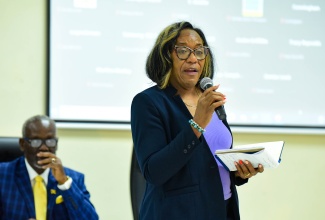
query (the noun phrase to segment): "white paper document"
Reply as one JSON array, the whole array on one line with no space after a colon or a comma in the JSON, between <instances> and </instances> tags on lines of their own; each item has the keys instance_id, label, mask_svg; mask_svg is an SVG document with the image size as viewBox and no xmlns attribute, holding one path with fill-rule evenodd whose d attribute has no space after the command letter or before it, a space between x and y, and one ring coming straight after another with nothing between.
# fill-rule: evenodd
<instances>
[{"instance_id":1,"label":"white paper document","mask_svg":"<svg viewBox=\"0 0 325 220\"><path fill-rule=\"evenodd\" d=\"M284 141L275 141L273 142L267 142L259 143L244 145L236 146L231 149L221 150L216 150L215 153L216 158L220 161L223 166L230 171L235 171L236 169L234 162L238 162L240 160L244 161L249 160L256 169L260 163L266 168L276 168L281 161L281 156L284 145Z\"/></svg>"}]
</instances>

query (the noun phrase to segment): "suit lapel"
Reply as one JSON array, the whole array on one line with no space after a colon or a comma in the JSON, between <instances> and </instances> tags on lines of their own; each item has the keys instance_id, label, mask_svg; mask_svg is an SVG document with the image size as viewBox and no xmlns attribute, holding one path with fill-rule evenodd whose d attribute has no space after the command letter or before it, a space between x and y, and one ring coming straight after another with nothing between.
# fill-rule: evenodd
<instances>
[{"instance_id":1,"label":"suit lapel","mask_svg":"<svg viewBox=\"0 0 325 220\"><path fill-rule=\"evenodd\" d=\"M53 210L55 203L56 198L58 195L57 181L55 179L50 170L48 177L47 192L48 200L47 211L47 215L48 217L52 215L51 214Z\"/></svg>"},{"instance_id":2,"label":"suit lapel","mask_svg":"<svg viewBox=\"0 0 325 220\"><path fill-rule=\"evenodd\" d=\"M17 185L19 191L22 196L23 199L27 208L28 214L30 216L35 216L34 201L32 188L27 169L25 164L24 157L22 157L18 160L15 175L15 182Z\"/></svg>"}]
</instances>

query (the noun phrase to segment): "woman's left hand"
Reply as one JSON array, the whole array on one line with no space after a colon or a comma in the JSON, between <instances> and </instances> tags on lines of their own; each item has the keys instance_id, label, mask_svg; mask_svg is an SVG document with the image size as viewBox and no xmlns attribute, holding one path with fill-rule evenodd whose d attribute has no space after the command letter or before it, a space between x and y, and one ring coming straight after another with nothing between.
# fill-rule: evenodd
<instances>
[{"instance_id":1,"label":"woman's left hand","mask_svg":"<svg viewBox=\"0 0 325 220\"><path fill-rule=\"evenodd\" d=\"M258 173L262 173L264 170L264 168L260 163L257 168L254 168L252 164L248 161L242 161L240 160L239 162L235 162L235 167L236 165L237 171L235 172L235 176L240 177L243 179L247 179L252 177L256 175Z\"/></svg>"}]
</instances>

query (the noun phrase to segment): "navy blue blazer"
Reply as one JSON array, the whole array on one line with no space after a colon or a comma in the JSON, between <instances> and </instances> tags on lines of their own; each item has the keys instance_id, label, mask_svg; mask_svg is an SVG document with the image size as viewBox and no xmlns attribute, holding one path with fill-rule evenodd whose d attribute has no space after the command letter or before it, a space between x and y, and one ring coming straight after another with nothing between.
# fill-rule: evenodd
<instances>
[{"instance_id":1,"label":"navy blue blazer","mask_svg":"<svg viewBox=\"0 0 325 220\"><path fill-rule=\"evenodd\" d=\"M176 89L170 86L165 89L161 90L156 85L136 95L132 101L131 114L131 124L132 134L136 155L142 172L147 182L145 193L141 206L139 220L197 220L201 219L208 220L224 220L227 216L223 193L222 185L217 164L203 135L199 140L195 135L188 121L192 116L181 99L176 93ZM233 198L233 212L237 219L240 219L239 213L237 193L235 185L240 185L248 181L240 178L235 178L233 171L231 174L231 187ZM230 129L225 119L224 124Z\"/></svg>"},{"instance_id":2,"label":"navy blue blazer","mask_svg":"<svg viewBox=\"0 0 325 220\"><path fill-rule=\"evenodd\" d=\"M27 169L25 164L24 157L20 157L13 161L4 163L0 163L0 220L26 220L30 218L36 218L35 215L34 201L32 188ZM66 175L73 179L73 182L69 190L61 191L57 186L57 182L50 171L49 175L47 187L48 196L47 215L47 220L97 220L98 216L93 206L90 201L90 195L84 183L84 175L68 168L64 168Z\"/></svg>"}]
</instances>

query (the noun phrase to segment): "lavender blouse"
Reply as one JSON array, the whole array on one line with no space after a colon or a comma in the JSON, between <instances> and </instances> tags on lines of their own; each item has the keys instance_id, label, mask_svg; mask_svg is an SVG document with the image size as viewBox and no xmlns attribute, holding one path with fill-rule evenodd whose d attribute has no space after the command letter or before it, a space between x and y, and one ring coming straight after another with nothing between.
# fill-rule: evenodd
<instances>
[{"instance_id":1,"label":"lavender blouse","mask_svg":"<svg viewBox=\"0 0 325 220\"><path fill-rule=\"evenodd\" d=\"M228 149L231 147L232 141L232 137L230 132L226 126L223 123L217 116L216 113L213 113L212 119L208 125L205 129L206 130L204 134L203 134L210 148L212 154L214 155L215 150L220 149ZM230 180L230 176L229 171L226 170L218 160L214 157L218 165L220 176L222 182L224 197L225 201L231 197Z\"/></svg>"}]
</instances>

